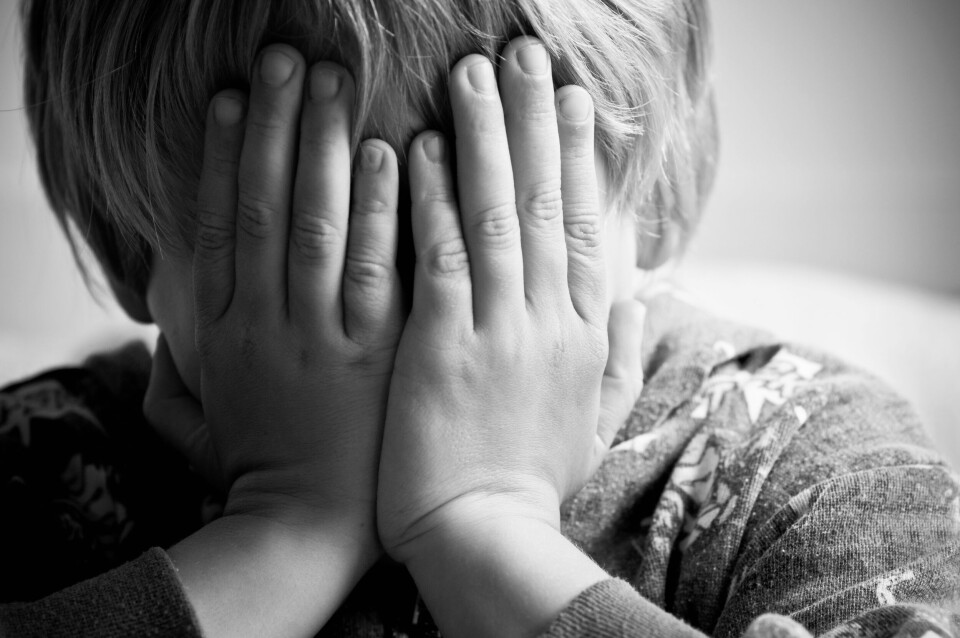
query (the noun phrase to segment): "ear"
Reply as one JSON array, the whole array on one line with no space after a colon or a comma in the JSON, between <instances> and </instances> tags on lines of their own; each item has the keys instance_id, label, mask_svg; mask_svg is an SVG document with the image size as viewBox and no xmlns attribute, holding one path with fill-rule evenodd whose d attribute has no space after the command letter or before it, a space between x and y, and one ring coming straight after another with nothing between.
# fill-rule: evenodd
<instances>
[{"instance_id":1,"label":"ear","mask_svg":"<svg viewBox=\"0 0 960 638\"><path fill-rule=\"evenodd\" d=\"M681 240L681 233L677 224L661 219L658 224L658 230L654 232L641 230L636 234L637 240L637 266L644 270L653 270L663 265L670 259L675 256Z\"/></svg>"},{"instance_id":2,"label":"ear","mask_svg":"<svg viewBox=\"0 0 960 638\"><path fill-rule=\"evenodd\" d=\"M135 290L127 284L120 281L111 275L107 275L106 277L116 299L121 307L130 318L139 323L148 324L154 323L153 319L146 302L145 294Z\"/></svg>"}]
</instances>

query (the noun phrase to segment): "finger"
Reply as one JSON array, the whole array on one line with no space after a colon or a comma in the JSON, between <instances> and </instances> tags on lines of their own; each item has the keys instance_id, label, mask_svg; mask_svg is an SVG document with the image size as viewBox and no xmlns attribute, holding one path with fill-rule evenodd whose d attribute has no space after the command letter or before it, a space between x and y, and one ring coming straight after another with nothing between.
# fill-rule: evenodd
<instances>
[{"instance_id":1,"label":"finger","mask_svg":"<svg viewBox=\"0 0 960 638\"><path fill-rule=\"evenodd\" d=\"M183 383L176 368L164 337L158 337L150 378L144 400L143 408L146 419L164 441L185 458L209 485L224 491L223 480L215 449L210 438L201 407Z\"/></svg>"},{"instance_id":2,"label":"finger","mask_svg":"<svg viewBox=\"0 0 960 638\"><path fill-rule=\"evenodd\" d=\"M594 125L592 100L583 88L575 86L564 86L556 94L560 143L563 214L567 252L567 277L571 301L578 314L591 325L602 326L607 316L607 310L605 273L601 247L602 229L594 150Z\"/></svg>"},{"instance_id":3,"label":"finger","mask_svg":"<svg viewBox=\"0 0 960 638\"><path fill-rule=\"evenodd\" d=\"M396 155L388 143L378 140L367 140L360 146L358 168L354 178L347 251L343 280L344 327L350 339L363 342L381 334L385 328L398 327L402 298L399 276L396 266L398 231L397 209L399 180Z\"/></svg>"},{"instance_id":4,"label":"finger","mask_svg":"<svg viewBox=\"0 0 960 638\"><path fill-rule=\"evenodd\" d=\"M409 161L411 204L411 221L416 258L413 301L411 319L446 333L450 328L474 327L474 319L471 280L471 266L458 215L447 143L439 133L427 132L418 135L410 146Z\"/></svg>"},{"instance_id":5,"label":"finger","mask_svg":"<svg viewBox=\"0 0 960 638\"><path fill-rule=\"evenodd\" d=\"M234 254L238 165L244 135L242 124L246 107L245 96L235 91L224 91L215 96L211 103L207 118L203 161L198 191L196 213L196 234L194 250L194 284L195 306L198 327L206 326L221 317L233 298L235 269Z\"/></svg>"},{"instance_id":6,"label":"finger","mask_svg":"<svg viewBox=\"0 0 960 638\"><path fill-rule=\"evenodd\" d=\"M297 138L302 89L303 63L299 54L290 46L274 45L266 48L259 57L252 79L246 133L240 162L237 213L236 272L237 281L236 296L247 312L254 310L278 311L286 305L287 228L297 146Z\"/></svg>"},{"instance_id":7,"label":"finger","mask_svg":"<svg viewBox=\"0 0 960 638\"><path fill-rule=\"evenodd\" d=\"M513 40L505 49L500 81L515 188L515 192L522 242L524 285L528 304L562 301L568 303L566 254L563 221L563 204L561 196L561 173L560 150L550 58L539 40L526 36Z\"/></svg>"},{"instance_id":8,"label":"finger","mask_svg":"<svg viewBox=\"0 0 960 638\"><path fill-rule=\"evenodd\" d=\"M464 237L470 257L475 317L476 323L483 324L496 318L513 318L523 307L523 264L519 226L516 213L513 177L502 109L493 68L489 60L478 55L470 55L459 62L451 73L450 90L455 122L459 203Z\"/></svg>"},{"instance_id":9,"label":"finger","mask_svg":"<svg viewBox=\"0 0 960 638\"><path fill-rule=\"evenodd\" d=\"M300 126L300 144L289 239L288 286L290 313L295 321L318 318L326 330L343 331L343 315L341 291L349 218L351 169L350 129L353 97L353 81L344 69L331 63L320 63L311 67Z\"/></svg>"},{"instance_id":10,"label":"finger","mask_svg":"<svg viewBox=\"0 0 960 638\"><path fill-rule=\"evenodd\" d=\"M610 310L608 328L609 356L601 385L601 407L598 421L597 436L603 444L604 452L609 447L638 400L643 386L643 375L641 350L645 316L645 306L636 300L629 299L615 303Z\"/></svg>"}]
</instances>

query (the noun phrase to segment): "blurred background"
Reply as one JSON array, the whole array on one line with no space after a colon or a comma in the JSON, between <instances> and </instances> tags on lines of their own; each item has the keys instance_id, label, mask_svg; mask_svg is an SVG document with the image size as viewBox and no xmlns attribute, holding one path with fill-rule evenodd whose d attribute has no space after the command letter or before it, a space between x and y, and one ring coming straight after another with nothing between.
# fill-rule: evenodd
<instances>
[{"instance_id":1,"label":"blurred background","mask_svg":"<svg viewBox=\"0 0 960 638\"><path fill-rule=\"evenodd\" d=\"M715 43L714 74L723 140L716 190L680 277L706 304L722 313L836 352L878 373L914 402L946 449L960 463L960 282L960 4L954 0L805 0L741 0L712 3ZM84 287L40 190L21 108L20 38L15 0L0 0L0 384L49 365L75 361L89 351L119 343L126 335L151 335L123 319L103 290L99 306Z\"/></svg>"},{"instance_id":2,"label":"blurred background","mask_svg":"<svg viewBox=\"0 0 960 638\"><path fill-rule=\"evenodd\" d=\"M715 76L722 138L718 180L699 237L696 254L709 258L745 258L817 266L960 297L960 3L950 0L863 0L831 1L740 0L712 3L716 48Z\"/></svg>"}]
</instances>

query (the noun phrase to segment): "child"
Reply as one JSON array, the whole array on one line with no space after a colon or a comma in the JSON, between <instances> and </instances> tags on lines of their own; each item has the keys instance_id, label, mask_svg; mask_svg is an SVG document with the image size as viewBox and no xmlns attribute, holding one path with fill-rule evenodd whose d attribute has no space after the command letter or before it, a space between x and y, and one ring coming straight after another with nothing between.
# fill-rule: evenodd
<instances>
[{"instance_id":1,"label":"child","mask_svg":"<svg viewBox=\"0 0 960 638\"><path fill-rule=\"evenodd\" d=\"M11 501L36 520L47 516L31 451L59 430L105 437L94 463L62 451L71 464L103 470L116 505L90 507L70 519L103 524L88 550L63 552L79 564L112 550L117 563L133 549L162 544L116 570L33 603L6 605L0 615L9 632L218 635L356 635L431 635L433 616L446 635L694 635L923 634L956 635L960 522L957 478L929 451L910 412L874 381L822 355L709 319L670 296L643 289L647 312L642 344L643 393L633 406L641 359L638 307L614 294L638 260L652 267L678 252L709 185L713 146L704 9L699 3L470 3L444 4L283 3L119 5L33 2L25 9L29 104L46 186L59 215L70 214L87 235L125 309L162 327L145 406L150 420L197 470L226 493L225 513L203 527L185 520L186 496L158 503L183 521L169 526L140 499L158 491L137 465L153 442L120 422L131 417L120 402L138 393L129 366L99 358L88 370L49 375L6 390L3 406L12 459L24 459ZM408 208L416 259L410 314L404 319L400 290L407 260L398 226ZM195 490L177 469L155 460L160 480L187 494ZM393 147L408 149L409 196L402 195ZM542 36L512 39L499 58L499 87L488 60L503 42L522 31ZM635 218L616 211L638 211L640 246L621 240ZM351 138L384 137L363 142L351 180ZM594 182L593 121L599 146Z\"/></svg>"}]
</instances>

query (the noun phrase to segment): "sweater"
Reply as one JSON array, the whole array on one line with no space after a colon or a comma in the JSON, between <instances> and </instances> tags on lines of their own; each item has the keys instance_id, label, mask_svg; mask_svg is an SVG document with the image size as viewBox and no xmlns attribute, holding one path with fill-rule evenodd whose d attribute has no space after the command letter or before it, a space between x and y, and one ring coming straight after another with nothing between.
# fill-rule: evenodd
<instances>
[{"instance_id":1,"label":"sweater","mask_svg":"<svg viewBox=\"0 0 960 638\"><path fill-rule=\"evenodd\" d=\"M960 477L936 454L909 406L873 376L807 346L783 342L763 332L718 320L669 294L649 301L644 339L645 388L596 475L561 510L562 532L612 576L581 593L555 620L544 636L563 638L575 636L960 636ZM0 546L0 636L121 635L192 636L201 633L172 563L162 550L220 514L218 500L150 430L139 410L149 368L147 350L137 345L73 368L51 371L0 390L0 507L5 519ZM435 636L440 635L404 568L384 560L368 573L319 635L324 636Z\"/></svg>"}]
</instances>

